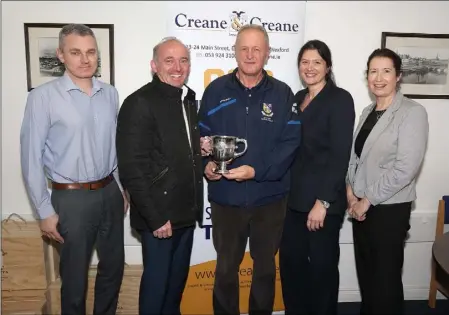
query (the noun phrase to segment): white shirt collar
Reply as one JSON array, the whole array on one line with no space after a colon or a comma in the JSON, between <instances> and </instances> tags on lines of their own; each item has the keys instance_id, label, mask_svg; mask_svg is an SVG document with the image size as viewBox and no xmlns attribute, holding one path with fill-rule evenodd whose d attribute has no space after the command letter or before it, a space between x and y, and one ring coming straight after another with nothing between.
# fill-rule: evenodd
<instances>
[{"instance_id":1,"label":"white shirt collar","mask_svg":"<svg viewBox=\"0 0 449 315\"><path fill-rule=\"evenodd\" d=\"M183 92L182 95L182 99L183 101L188 92L188 88L184 85L182 87Z\"/></svg>"}]
</instances>

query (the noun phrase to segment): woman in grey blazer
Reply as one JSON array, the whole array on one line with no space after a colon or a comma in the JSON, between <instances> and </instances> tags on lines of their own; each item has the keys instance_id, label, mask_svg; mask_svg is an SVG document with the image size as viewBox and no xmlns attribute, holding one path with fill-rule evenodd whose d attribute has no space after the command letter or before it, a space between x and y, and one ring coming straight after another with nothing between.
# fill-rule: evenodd
<instances>
[{"instance_id":1,"label":"woman in grey blazer","mask_svg":"<svg viewBox=\"0 0 449 315\"><path fill-rule=\"evenodd\" d=\"M361 314L403 314L403 296L402 271L405 239L410 226L411 204L416 198L416 177L424 157L428 136L428 119L426 110L422 105L405 97L398 90L401 73L401 58L390 49L375 49L368 59L367 66L367 79L370 92L375 96L375 102L364 109L355 132L347 176L348 213L353 219L353 235L356 266L362 300L361 307Z\"/></svg>"}]
</instances>

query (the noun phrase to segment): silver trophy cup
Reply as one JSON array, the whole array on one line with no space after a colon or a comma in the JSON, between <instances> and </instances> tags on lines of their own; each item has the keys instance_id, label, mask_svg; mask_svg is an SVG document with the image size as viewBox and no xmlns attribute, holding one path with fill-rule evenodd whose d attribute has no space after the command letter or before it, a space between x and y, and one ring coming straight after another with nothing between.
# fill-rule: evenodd
<instances>
[{"instance_id":1,"label":"silver trophy cup","mask_svg":"<svg viewBox=\"0 0 449 315\"><path fill-rule=\"evenodd\" d=\"M247 148L247 140L231 136L216 135L211 137L212 154L212 158L218 166L214 172L218 174L224 174L229 173L226 166L229 161L242 155L246 152ZM237 143L244 143L244 149L240 152L235 152L238 147Z\"/></svg>"}]
</instances>

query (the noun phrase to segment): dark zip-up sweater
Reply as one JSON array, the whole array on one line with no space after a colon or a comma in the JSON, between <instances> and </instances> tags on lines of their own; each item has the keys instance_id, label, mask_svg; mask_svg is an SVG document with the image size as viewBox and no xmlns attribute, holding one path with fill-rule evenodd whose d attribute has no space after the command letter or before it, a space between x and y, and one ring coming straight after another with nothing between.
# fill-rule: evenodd
<instances>
[{"instance_id":1,"label":"dark zip-up sweater","mask_svg":"<svg viewBox=\"0 0 449 315\"><path fill-rule=\"evenodd\" d=\"M235 69L233 73L217 78L209 84L204 93L201 103L199 114L201 136L220 135L236 136L247 140L248 148L245 154L235 159L228 166L228 170L243 165L252 166L255 170L255 179L241 182L227 180L224 176L218 181L208 181L208 194L209 200L222 205L245 207L260 206L279 200L287 194L289 189L289 169L301 139L301 124L298 118L296 109L293 105L293 93L288 85L270 76L264 70L264 77L258 85L250 89L244 87L237 78Z\"/></svg>"}]
</instances>

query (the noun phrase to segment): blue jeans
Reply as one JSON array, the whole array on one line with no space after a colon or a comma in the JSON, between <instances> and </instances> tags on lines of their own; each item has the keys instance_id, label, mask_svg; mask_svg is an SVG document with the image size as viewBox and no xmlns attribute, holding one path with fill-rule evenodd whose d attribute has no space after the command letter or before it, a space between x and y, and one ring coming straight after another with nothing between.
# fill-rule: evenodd
<instances>
[{"instance_id":1,"label":"blue jeans","mask_svg":"<svg viewBox=\"0 0 449 315\"><path fill-rule=\"evenodd\" d=\"M153 236L152 232L146 231L141 233L143 264L143 272L141 280L139 298L139 315L158 315L165 314L175 315L180 314L180 307L182 296L187 280L190 264L190 259L192 250L194 227L181 228L173 231L172 237L165 239L160 239Z\"/></svg>"}]
</instances>

